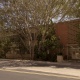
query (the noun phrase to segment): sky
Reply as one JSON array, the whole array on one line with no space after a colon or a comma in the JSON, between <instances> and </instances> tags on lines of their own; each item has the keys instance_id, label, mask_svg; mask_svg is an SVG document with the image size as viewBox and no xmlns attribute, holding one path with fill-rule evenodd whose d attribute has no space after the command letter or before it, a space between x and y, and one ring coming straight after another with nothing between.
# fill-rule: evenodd
<instances>
[{"instance_id":1,"label":"sky","mask_svg":"<svg viewBox=\"0 0 80 80\"><path fill-rule=\"evenodd\" d=\"M4 8L3 4L1 2L0 4L0 8Z\"/></svg>"}]
</instances>

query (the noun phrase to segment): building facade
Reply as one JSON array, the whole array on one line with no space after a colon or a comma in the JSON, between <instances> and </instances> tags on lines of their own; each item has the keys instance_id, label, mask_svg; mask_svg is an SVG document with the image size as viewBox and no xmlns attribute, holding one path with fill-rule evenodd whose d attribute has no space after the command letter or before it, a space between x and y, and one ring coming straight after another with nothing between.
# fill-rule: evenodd
<instances>
[{"instance_id":1,"label":"building facade","mask_svg":"<svg viewBox=\"0 0 80 80\"><path fill-rule=\"evenodd\" d=\"M55 26L55 30L56 34L59 38L60 39L60 43L63 45L63 49L62 52L64 56L66 56L67 59L80 59L80 48L78 44L77 37L78 32L80 32L80 27L79 29L80 23L80 19L76 19L78 20L64 21L66 22L60 22Z\"/></svg>"}]
</instances>

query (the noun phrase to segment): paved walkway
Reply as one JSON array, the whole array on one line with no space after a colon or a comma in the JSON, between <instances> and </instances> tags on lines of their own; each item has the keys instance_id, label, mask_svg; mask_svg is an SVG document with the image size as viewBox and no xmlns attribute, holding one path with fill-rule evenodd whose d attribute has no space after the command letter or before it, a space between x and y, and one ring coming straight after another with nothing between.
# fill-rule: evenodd
<instances>
[{"instance_id":1,"label":"paved walkway","mask_svg":"<svg viewBox=\"0 0 80 80\"><path fill-rule=\"evenodd\" d=\"M1 61L0 62L0 66L2 69L6 69L17 70L18 69L26 71L27 70L36 71L43 72L52 73L64 75L75 76L80 77L80 63L72 62L64 62L60 63L54 62L50 62L36 61L22 60L3 60Z\"/></svg>"},{"instance_id":2,"label":"paved walkway","mask_svg":"<svg viewBox=\"0 0 80 80\"><path fill-rule=\"evenodd\" d=\"M43 72L54 73L59 74L72 76L76 76L80 77L80 69L76 69L68 68L57 68L54 66L50 66L52 67L24 67L19 69L23 69L27 70L38 71Z\"/></svg>"}]
</instances>

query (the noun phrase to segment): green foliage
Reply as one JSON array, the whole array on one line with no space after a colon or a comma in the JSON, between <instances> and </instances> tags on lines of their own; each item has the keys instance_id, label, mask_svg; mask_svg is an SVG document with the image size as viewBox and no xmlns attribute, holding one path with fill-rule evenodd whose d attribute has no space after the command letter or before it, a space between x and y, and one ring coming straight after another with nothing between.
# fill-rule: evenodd
<instances>
[{"instance_id":1,"label":"green foliage","mask_svg":"<svg viewBox=\"0 0 80 80\"><path fill-rule=\"evenodd\" d=\"M16 45L15 48L18 49L18 53L16 54L20 54L23 60L24 57L22 56L26 53L29 53L29 51L26 45L24 45L23 40L25 43L25 39L23 35L19 34L17 34L17 35L12 37L11 40L13 43L14 44Z\"/></svg>"},{"instance_id":2,"label":"green foliage","mask_svg":"<svg viewBox=\"0 0 80 80\"><path fill-rule=\"evenodd\" d=\"M6 59L6 54L9 50L10 52L10 49L11 43L9 39L3 39L5 40L1 40L0 43L0 57L5 57Z\"/></svg>"},{"instance_id":3,"label":"green foliage","mask_svg":"<svg viewBox=\"0 0 80 80\"><path fill-rule=\"evenodd\" d=\"M45 32L45 36L43 36L45 30L44 30L45 28L41 30L41 32L38 34L37 39L38 40L38 44L36 45L36 47L35 47L35 55L38 59L42 59L42 60L51 60L51 61L55 61L56 60L56 54L54 55L51 54L50 51L54 51L55 49L59 48L60 45L60 43L59 43L59 39L56 37L56 35L55 35L54 27L50 25L48 25L48 27L47 27L47 31ZM44 30L44 31L42 31L42 30ZM42 32L43 32L43 33ZM51 55L52 55L52 56Z\"/></svg>"},{"instance_id":4,"label":"green foliage","mask_svg":"<svg viewBox=\"0 0 80 80\"><path fill-rule=\"evenodd\" d=\"M12 33L15 34L16 32L16 34L20 32L20 29L22 29L22 33L20 34L23 36L18 36L20 41L19 40L19 44L17 40L14 42L20 47L18 48L22 51L21 52L25 51L28 45L28 48L29 52L34 52L29 50L31 50L30 48L32 47L31 42L32 44L31 37L31 32L29 28L31 27L42 26L40 30L39 31L38 37L37 38L38 42L37 44L39 53L47 54L47 49L48 51L56 49L60 45L59 43L59 39L56 37L54 29L51 27L49 27L51 23L52 19L58 18L60 15L61 19L59 20L63 20L63 17L65 20L65 17L72 18L80 18L80 14L79 16L80 10L79 11L80 5L80 0L65 0L67 1L63 0L0 0L0 27L1 29L1 25L4 29L9 28L13 30L14 30L16 31ZM3 48L7 53L6 47L8 47L7 43L8 44L10 43L3 42L6 44L3 44L4 48ZM27 33L28 31L28 36L26 36L25 32L24 33L23 28L28 30L26 30ZM29 40L27 41L31 43L30 44L26 44L27 40ZM34 50L33 48L32 50Z\"/></svg>"}]
</instances>

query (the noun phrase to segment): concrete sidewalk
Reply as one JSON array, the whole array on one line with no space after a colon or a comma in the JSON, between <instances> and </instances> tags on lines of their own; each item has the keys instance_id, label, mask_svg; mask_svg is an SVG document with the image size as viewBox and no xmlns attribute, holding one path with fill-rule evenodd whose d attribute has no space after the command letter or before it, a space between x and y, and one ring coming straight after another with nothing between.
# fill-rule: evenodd
<instances>
[{"instance_id":1,"label":"concrete sidewalk","mask_svg":"<svg viewBox=\"0 0 80 80\"><path fill-rule=\"evenodd\" d=\"M75 76L80 78L80 63L76 63L76 62L62 62L62 63L57 63L57 62L45 62L45 61L27 61L27 63L26 64L28 65L28 64L31 64L29 66L17 66L18 67L10 66L9 67L8 66L7 67L5 66L5 67L3 67L3 69L10 69L10 70L21 70L21 71L27 71L27 70L30 70L30 71L35 71L35 72L38 71L38 72L46 72L46 73L51 73L51 74L60 74L60 75ZM24 63L25 63L25 60L24 60ZM18 62L17 62L18 63ZM20 64L21 64L21 63ZM28 64L27 64L28 63ZM22 65L23 65L23 64Z\"/></svg>"},{"instance_id":2,"label":"concrete sidewalk","mask_svg":"<svg viewBox=\"0 0 80 80\"><path fill-rule=\"evenodd\" d=\"M65 75L74 76L80 77L80 69L76 69L66 68L57 68L54 66L50 66L52 67L27 67L17 68L20 69L28 70L37 71L51 73L53 73Z\"/></svg>"},{"instance_id":3,"label":"concrete sidewalk","mask_svg":"<svg viewBox=\"0 0 80 80\"><path fill-rule=\"evenodd\" d=\"M80 69L75 69L66 67L64 68L58 68L55 66L51 66L47 67L7 67L4 69L16 70L27 71L27 70L41 72L51 73L63 75L72 76L79 77L80 79Z\"/></svg>"}]
</instances>

